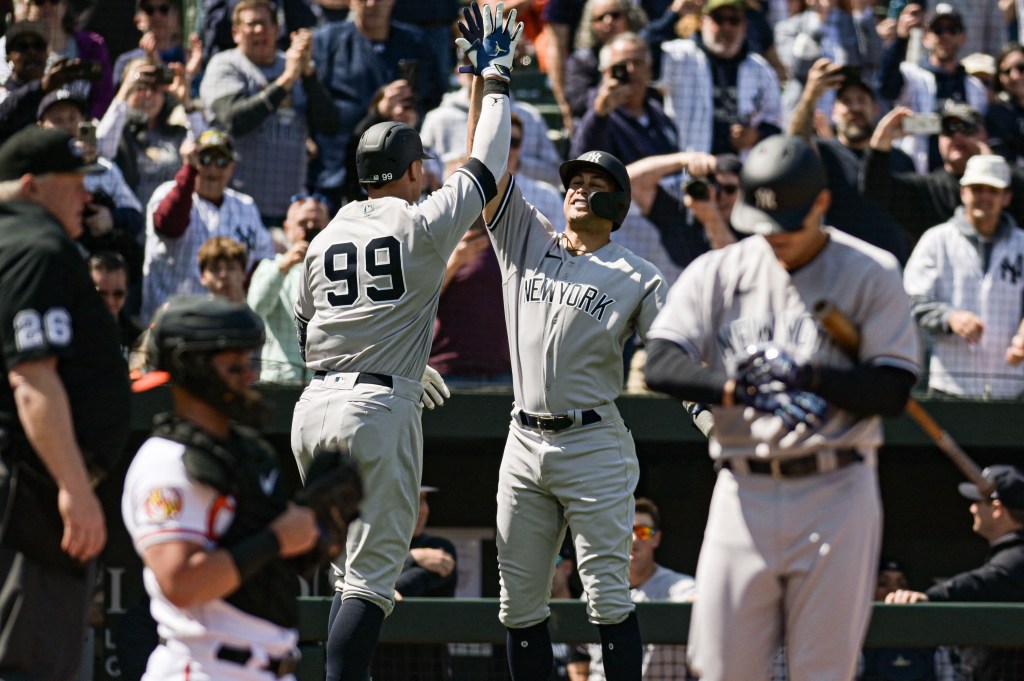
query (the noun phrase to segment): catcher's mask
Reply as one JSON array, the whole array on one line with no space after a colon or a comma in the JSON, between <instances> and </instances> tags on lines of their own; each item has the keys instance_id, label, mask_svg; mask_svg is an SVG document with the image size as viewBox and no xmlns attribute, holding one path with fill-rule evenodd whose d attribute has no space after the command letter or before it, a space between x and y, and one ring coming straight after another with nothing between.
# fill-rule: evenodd
<instances>
[{"instance_id":1,"label":"catcher's mask","mask_svg":"<svg viewBox=\"0 0 1024 681\"><path fill-rule=\"evenodd\" d=\"M170 381L237 421L250 425L257 425L261 414L259 393L248 388L232 390L211 365L213 355L226 350L250 350L260 348L265 340L264 323L247 305L216 298L181 296L173 298L159 312L149 333L148 350L155 370L145 375L133 384L133 391L140 392Z\"/></svg>"}]
</instances>

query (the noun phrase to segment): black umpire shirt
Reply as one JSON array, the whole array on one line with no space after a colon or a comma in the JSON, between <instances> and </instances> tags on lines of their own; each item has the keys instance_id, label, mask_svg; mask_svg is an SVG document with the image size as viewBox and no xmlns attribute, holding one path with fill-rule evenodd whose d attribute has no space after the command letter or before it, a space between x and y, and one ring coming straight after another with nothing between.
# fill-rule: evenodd
<instances>
[{"instance_id":1,"label":"black umpire shirt","mask_svg":"<svg viewBox=\"0 0 1024 681\"><path fill-rule=\"evenodd\" d=\"M7 463L12 455L44 473L45 469L30 448L17 415L13 392L6 377L11 367L23 361L57 357L57 371L69 399L75 435L88 463L108 470L122 451L128 434L130 393L127 367L120 348L120 329L95 289L81 252L51 215L35 204L15 201L0 203L0 338L3 377L0 381L0 428L7 431L8 443L2 456Z\"/></svg>"}]
</instances>

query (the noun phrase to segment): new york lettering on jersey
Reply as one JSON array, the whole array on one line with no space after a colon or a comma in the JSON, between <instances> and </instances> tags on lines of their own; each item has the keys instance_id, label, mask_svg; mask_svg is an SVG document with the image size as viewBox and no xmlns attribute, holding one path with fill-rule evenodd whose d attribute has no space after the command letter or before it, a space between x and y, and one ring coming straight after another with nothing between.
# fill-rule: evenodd
<instances>
[{"instance_id":1,"label":"new york lettering on jersey","mask_svg":"<svg viewBox=\"0 0 1024 681\"><path fill-rule=\"evenodd\" d=\"M524 302L531 303L544 303L560 305L581 310L602 322L606 309L616 301L593 285L553 280L542 274L525 279L522 283L523 289L522 293Z\"/></svg>"}]
</instances>

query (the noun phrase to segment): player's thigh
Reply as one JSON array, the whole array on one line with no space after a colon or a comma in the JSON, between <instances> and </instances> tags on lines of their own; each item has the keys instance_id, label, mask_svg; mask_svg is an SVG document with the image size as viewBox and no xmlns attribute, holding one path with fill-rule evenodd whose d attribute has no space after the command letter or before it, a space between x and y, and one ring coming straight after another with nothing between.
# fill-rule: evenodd
<instances>
[{"instance_id":1,"label":"player's thigh","mask_svg":"<svg viewBox=\"0 0 1024 681\"><path fill-rule=\"evenodd\" d=\"M881 536L881 509L874 467L863 465L849 467L822 477L820 489L816 490L814 500L802 500L799 512L810 521L798 533L811 537L809 550L800 556L804 559L787 581L786 600L787 654L791 681L845 681L853 675L871 611ZM837 613L842 613L841 624L837 624Z\"/></svg>"},{"instance_id":2,"label":"player's thigh","mask_svg":"<svg viewBox=\"0 0 1024 681\"><path fill-rule=\"evenodd\" d=\"M503 624L513 628L530 626L544 620L549 615L548 604L555 561L564 534L565 522L562 508L558 502L544 487L541 463L545 455L555 453L531 433L514 427L510 430L500 467L497 500L496 539L501 586L501 607L499 616Z\"/></svg>"},{"instance_id":3,"label":"player's thigh","mask_svg":"<svg viewBox=\"0 0 1024 681\"><path fill-rule=\"evenodd\" d=\"M708 523L698 559L696 578L700 591L693 608L689 637L690 663L702 673L704 681L745 679L756 680L768 678L773 658L781 640L782 622L781 587L775 568L778 559L766 545L772 543L772 520L775 515L766 499L759 492L753 502L744 499L736 479L726 470L718 476L710 507Z\"/></svg>"},{"instance_id":4,"label":"player's thigh","mask_svg":"<svg viewBox=\"0 0 1024 681\"><path fill-rule=\"evenodd\" d=\"M592 621L601 624L618 623L633 610L628 581L629 559L635 501L634 494L638 482L639 468L633 441L620 419L573 430L558 439L562 449L561 456L551 458L546 473L551 489L565 508L565 516L571 530L576 550L580 577L588 596L588 613Z\"/></svg>"}]
</instances>

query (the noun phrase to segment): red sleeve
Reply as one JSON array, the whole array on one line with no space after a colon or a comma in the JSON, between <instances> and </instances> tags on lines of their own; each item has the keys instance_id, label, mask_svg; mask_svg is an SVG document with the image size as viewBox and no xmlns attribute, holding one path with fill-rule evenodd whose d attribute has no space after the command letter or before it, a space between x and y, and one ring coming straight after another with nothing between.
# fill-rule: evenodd
<instances>
[{"instance_id":1,"label":"red sleeve","mask_svg":"<svg viewBox=\"0 0 1024 681\"><path fill-rule=\"evenodd\" d=\"M154 211L153 220L155 231L163 237L177 238L183 235L190 223L190 217L192 205L192 194L194 189L197 170L191 166L185 163L175 176L175 185L161 201Z\"/></svg>"}]
</instances>

